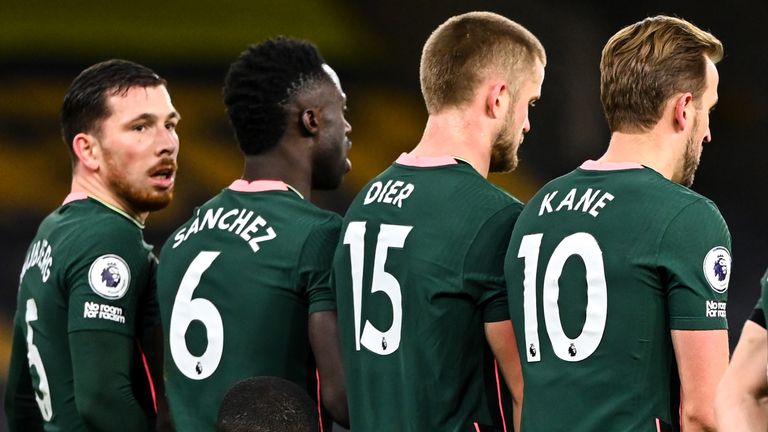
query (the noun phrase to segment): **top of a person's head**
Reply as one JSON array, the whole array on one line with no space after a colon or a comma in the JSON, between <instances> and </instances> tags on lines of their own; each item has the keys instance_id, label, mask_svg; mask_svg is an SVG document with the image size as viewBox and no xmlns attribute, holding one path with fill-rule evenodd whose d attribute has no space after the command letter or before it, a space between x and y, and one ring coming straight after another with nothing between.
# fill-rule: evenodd
<instances>
[{"instance_id":1,"label":"top of a person's head","mask_svg":"<svg viewBox=\"0 0 768 432\"><path fill-rule=\"evenodd\" d=\"M514 96L523 76L528 76L537 59L542 65L546 65L546 55L543 46L533 34L521 25L503 16L488 12L469 12L449 19L438 27L429 37L423 48L420 66L421 90L429 113L434 114L448 107L459 107L470 101L481 82L493 73L505 73Z\"/></svg>"},{"instance_id":2,"label":"top of a person's head","mask_svg":"<svg viewBox=\"0 0 768 432\"><path fill-rule=\"evenodd\" d=\"M82 71L73 81L64 98L62 105L60 119L62 137L66 143L73 161L76 159L72 146L73 139L79 133L98 133L102 121L112 115L108 100L110 96L127 93L132 87L154 87L162 85L166 86L166 81L149 68L131 61L119 59L111 59L93 65Z\"/></svg>"},{"instance_id":3,"label":"top of a person's head","mask_svg":"<svg viewBox=\"0 0 768 432\"><path fill-rule=\"evenodd\" d=\"M324 61L315 45L307 41L283 37L278 37L248 47L230 67L227 73L223 92L225 105L238 142L245 155L255 155L265 152L276 145L285 132L288 124L287 109L297 96L308 93L321 83L334 83L323 67Z\"/></svg>"},{"instance_id":4,"label":"top of a person's head","mask_svg":"<svg viewBox=\"0 0 768 432\"><path fill-rule=\"evenodd\" d=\"M277 377L264 376L248 378L237 383L229 390L223 399L219 411L217 426L217 432L316 432L318 425L318 418L317 407L305 390L293 382Z\"/></svg>"},{"instance_id":5,"label":"top of a person's head","mask_svg":"<svg viewBox=\"0 0 768 432\"><path fill-rule=\"evenodd\" d=\"M650 129L660 120L666 102L677 93L690 92L698 104L706 86L706 66L707 58L716 64L723 58L723 46L716 37L683 19L667 16L657 16L647 18L622 29L609 39L603 50L600 66L601 76L601 99L611 132L641 132Z\"/></svg>"}]
</instances>

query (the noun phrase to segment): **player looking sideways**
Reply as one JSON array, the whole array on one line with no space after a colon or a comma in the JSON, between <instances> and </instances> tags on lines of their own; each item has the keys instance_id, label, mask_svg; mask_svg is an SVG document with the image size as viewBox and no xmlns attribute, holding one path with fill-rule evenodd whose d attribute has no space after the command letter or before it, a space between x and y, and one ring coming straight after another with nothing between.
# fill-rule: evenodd
<instances>
[{"instance_id":1,"label":"player looking sideways","mask_svg":"<svg viewBox=\"0 0 768 432\"><path fill-rule=\"evenodd\" d=\"M315 363L319 371L321 400L336 421L346 425L346 401L336 327L335 303L330 288L330 267L342 219L336 214L316 207L308 200L312 189L335 189L350 166L346 156L351 144L346 135L352 130L345 118L346 98L336 74L323 60L315 46L308 42L280 37L248 47L230 67L225 79L224 102L245 162L242 177L195 210L191 218L172 234L162 249L158 274L158 299L166 342L165 368L169 406L178 431L214 430L222 397L236 383L249 376L275 376L295 382L317 399Z\"/></svg>"},{"instance_id":2,"label":"player looking sideways","mask_svg":"<svg viewBox=\"0 0 768 432\"><path fill-rule=\"evenodd\" d=\"M145 66L123 60L109 60L89 67L76 77L65 96L61 111L62 134L72 159L72 190L65 202L42 222L28 250L21 275L5 404L10 431L138 431L155 430L154 386L148 376L142 350L143 338L158 322L153 282L156 260L151 247L143 241L142 229L149 212L164 208L172 199L179 142L175 129L180 118L172 103L164 80Z\"/></svg>"},{"instance_id":3,"label":"player looking sideways","mask_svg":"<svg viewBox=\"0 0 768 432\"><path fill-rule=\"evenodd\" d=\"M421 87L429 115L421 141L363 188L348 209L334 263L334 272L342 348L349 395L351 427L355 431L473 431L487 427L504 428L506 420L492 414L499 411L497 389L485 385L486 372L493 376L494 353L519 408L522 389L503 282L503 259L511 230L523 204L487 181L488 171L505 172L517 167L517 151L529 127L528 107L540 97L546 59L542 45L526 28L502 16L487 12L473 12L449 18L434 31L423 48L420 69ZM486 338L493 352L486 349Z\"/></svg>"},{"instance_id":4,"label":"player looking sideways","mask_svg":"<svg viewBox=\"0 0 768 432\"><path fill-rule=\"evenodd\" d=\"M714 390L728 363L726 303L730 269L731 238L726 225L714 203L689 189L705 142L710 142L709 114L717 101L718 72L715 65L723 56L722 44L713 36L681 18L655 16L623 28L607 41L601 60L601 99L612 135L606 154L547 184L531 199L517 221L506 257L505 271L509 293L509 305L517 339L525 386L522 425L524 431L665 431L670 430L699 431L714 430Z\"/></svg>"}]
</instances>

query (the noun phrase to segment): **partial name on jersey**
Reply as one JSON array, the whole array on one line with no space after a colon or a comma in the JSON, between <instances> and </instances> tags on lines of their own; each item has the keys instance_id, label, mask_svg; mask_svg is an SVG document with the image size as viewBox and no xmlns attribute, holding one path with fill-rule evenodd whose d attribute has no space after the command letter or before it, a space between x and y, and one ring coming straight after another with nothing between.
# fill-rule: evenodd
<instances>
[{"instance_id":1,"label":"partial name on jersey","mask_svg":"<svg viewBox=\"0 0 768 432\"><path fill-rule=\"evenodd\" d=\"M718 293L725 293L728 288L730 278L731 258L729 251L724 247L718 246L711 249L706 255L703 262L703 271L706 278L712 289Z\"/></svg>"},{"instance_id":2,"label":"partial name on jersey","mask_svg":"<svg viewBox=\"0 0 768 432\"><path fill-rule=\"evenodd\" d=\"M129 288L131 275L130 270L126 262L119 256L112 254L106 254L95 259L89 270L89 283L93 291L100 296L109 300L116 300L121 298L125 295Z\"/></svg>"},{"instance_id":3,"label":"partial name on jersey","mask_svg":"<svg viewBox=\"0 0 768 432\"><path fill-rule=\"evenodd\" d=\"M385 183L379 181L373 182L366 193L363 205L367 205L376 202L390 204L402 208L403 201L411 195L415 189L414 185L410 183L406 183L400 180L390 180Z\"/></svg>"},{"instance_id":4,"label":"partial name on jersey","mask_svg":"<svg viewBox=\"0 0 768 432\"><path fill-rule=\"evenodd\" d=\"M185 241L192 235L204 230L217 229L231 233L238 236L248 243L254 253L260 249L260 243L274 239L277 235L275 231L262 216L255 214L252 210L242 209L225 209L221 207L207 209L201 219L199 212L193 221L187 226L182 227L174 237L175 242L171 248L175 248ZM258 233L263 235L253 236Z\"/></svg>"},{"instance_id":5,"label":"partial name on jersey","mask_svg":"<svg viewBox=\"0 0 768 432\"><path fill-rule=\"evenodd\" d=\"M83 317L90 319L102 319L117 322L123 324L125 323L125 317L123 313L123 308L115 306L86 301L84 304L84 312Z\"/></svg>"},{"instance_id":6,"label":"partial name on jersey","mask_svg":"<svg viewBox=\"0 0 768 432\"><path fill-rule=\"evenodd\" d=\"M28 269L37 266L40 271L42 282L46 282L50 276L50 270L53 262L52 249L51 245L45 238L34 243L30 248L23 265L20 277L20 281L23 278Z\"/></svg>"},{"instance_id":7,"label":"partial name on jersey","mask_svg":"<svg viewBox=\"0 0 768 432\"><path fill-rule=\"evenodd\" d=\"M601 209L614 199L614 195L608 192L604 192L600 190L595 190L588 188L584 191L578 191L575 187L559 199L558 195L560 191L556 190L546 194L541 203L538 216L548 213L556 212L564 210L571 211L579 211L589 214L594 217L598 216Z\"/></svg>"}]
</instances>

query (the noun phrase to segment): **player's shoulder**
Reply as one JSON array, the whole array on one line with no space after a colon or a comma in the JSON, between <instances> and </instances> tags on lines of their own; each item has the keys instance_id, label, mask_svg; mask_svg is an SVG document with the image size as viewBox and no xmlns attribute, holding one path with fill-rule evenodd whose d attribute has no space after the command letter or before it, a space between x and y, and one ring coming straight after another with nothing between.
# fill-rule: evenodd
<instances>
[{"instance_id":1,"label":"player's shoulder","mask_svg":"<svg viewBox=\"0 0 768 432\"><path fill-rule=\"evenodd\" d=\"M295 214L293 216L295 221L311 230L317 227L340 227L342 223L342 217L336 212L319 207L313 203L306 199L293 201Z\"/></svg>"},{"instance_id":2,"label":"player's shoulder","mask_svg":"<svg viewBox=\"0 0 768 432\"><path fill-rule=\"evenodd\" d=\"M517 198L511 194L509 192L490 182L486 181L486 184L483 188L489 199L499 202L503 207L509 206L521 209L524 207L524 204Z\"/></svg>"},{"instance_id":3,"label":"player's shoulder","mask_svg":"<svg viewBox=\"0 0 768 432\"><path fill-rule=\"evenodd\" d=\"M82 247L90 243L100 244L105 243L134 243L139 244L143 243L142 226L128 215L91 198L67 204L59 208L57 217L51 221L66 234L67 240Z\"/></svg>"},{"instance_id":4,"label":"player's shoulder","mask_svg":"<svg viewBox=\"0 0 768 432\"><path fill-rule=\"evenodd\" d=\"M513 209L522 210L524 204L518 199L505 190L494 184L480 174L467 163L461 163L456 167L453 183L447 183L446 186L451 188L454 201L466 203L469 207L483 208L492 213L504 209Z\"/></svg>"},{"instance_id":5,"label":"player's shoulder","mask_svg":"<svg viewBox=\"0 0 768 432\"><path fill-rule=\"evenodd\" d=\"M532 200L539 199L554 190L562 190L573 186L578 187L591 184L584 179L592 179L596 177L603 177L599 183L601 187L613 193L628 193L638 197L642 196L645 204L652 203L657 203L657 210L674 214L693 204L697 207L719 214L719 211L713 201L687 187L666 178L656 171L648 167L624 169L612 171L605 171L586 169L579 167L570 172L552 180L539 190Z\"/></svg>"},{"instance_id":6,"label":"player's shoulder","mask_svg":"<svg viewBox=\"0 0 768 432\"><path fill-rule=\"evenodd\" d=\"M726 225L723 217L717 205L710 199L684 186L670 182L668 195L665 200L669 206L676 206L679 210L674 214L674 219L681 219L689 221L693 224L702 223L708 221L714 222L720 225Z\"/></svg>"},{"instance_id":7,"label":"player's shoulder","mask_svg":"<svg viewBox=\"0 0 768 432\"><path fill-rule=\"evenodd\" d=\"M653 194L656 201L662 203L666 206L672 208L684 208L693 205L719 214L719 211L713 201L691 189L683 185L668 179L654 170L646 167L640 170L634 170L634 176L628 176L623 180L630 184L634 188L641 190L647 194Z\"/></svg>"}]
</instances>

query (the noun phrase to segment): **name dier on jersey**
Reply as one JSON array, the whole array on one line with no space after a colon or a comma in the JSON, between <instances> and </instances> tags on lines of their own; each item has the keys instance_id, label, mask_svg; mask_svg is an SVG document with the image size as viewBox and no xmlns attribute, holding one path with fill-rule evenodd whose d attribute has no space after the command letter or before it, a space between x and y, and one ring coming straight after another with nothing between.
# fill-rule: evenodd
<instances>
[{"instance_id":1,"label":"name dier on jersey","mask_svg":"<svg viewBox=\"0 0 768 432\"><path fill-rule=\"evenodd\" d=\"M190 225L181 228L174 238L175 242L171 248L175 248L185 241L192 235L204 230L215 229L229 232L240 237L256 252L260 249L259 243L273 239L277 236L275 231L262 216L255 214L252 210L242 209L231 209L226 211L223 207L207 209L201 220L199 210L195 218ZM255 236L264 227L263 235Z\"/></svg>"},{"instance_id":2,"label":"name dier on jersey","mask_svg":"<svg viewBox=\"0 0 768 432\"><path fill-rule=\"evenodd\" d=\"M398 206L398 208L402 208L403 201L411 195L415 188L413 184L404 182L399 180L389 180L384 184L380 181L374 182L368 190L365 197L363 205L367 205L375 202L380 203L384 203Z\"/></svg>"}]
</instances>

